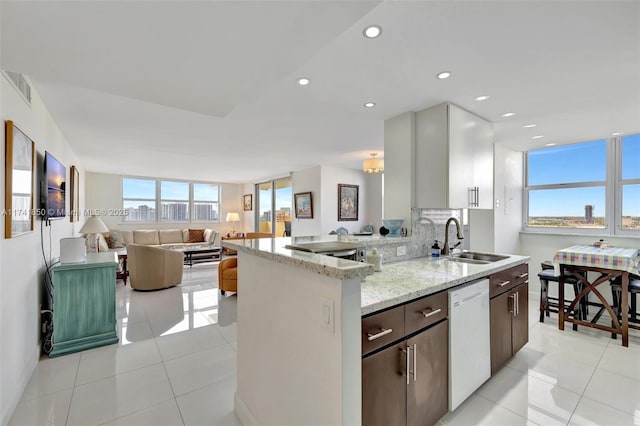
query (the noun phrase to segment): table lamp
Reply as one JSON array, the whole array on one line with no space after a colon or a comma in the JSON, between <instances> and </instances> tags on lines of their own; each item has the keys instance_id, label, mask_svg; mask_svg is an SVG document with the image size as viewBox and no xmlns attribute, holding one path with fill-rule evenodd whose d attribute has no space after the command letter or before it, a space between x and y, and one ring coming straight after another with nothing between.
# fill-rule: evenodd
<instances>
[{"instance_id":1,"label":"table lamp","mask_svg":"<svg viewBox=\"0 0 640 426\"><path fill-rule=\"evenodd\" d=\"M239 222L240 220L239 213L235 212L228 212L226 216L226 222L231 222L232 224L232 231L231 236L235 236L236 235L235 228L235 222Z\"/></svg>"},{"instance_id":2,"label":"table lamp","mask_svg":"<svg viewBox=\"0 0 640 426\"><path fill-rule=\"evenodd\" d=\"M99 242L100 234L104 232L108 232L109 230L102 220L97 216L92 216L87 219L85 223L82 227L79 232L88 236L86 238L90 238L92 234L95 234L96 244L96 252L99 252Z\"/></svg>"}]
</instances>

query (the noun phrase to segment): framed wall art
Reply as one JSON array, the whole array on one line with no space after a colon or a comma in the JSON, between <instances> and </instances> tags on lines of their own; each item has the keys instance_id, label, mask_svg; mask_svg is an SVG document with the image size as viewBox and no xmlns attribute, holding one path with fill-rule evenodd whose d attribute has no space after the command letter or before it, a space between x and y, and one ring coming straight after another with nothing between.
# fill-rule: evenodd
<instances>
[{"instance_id":1,"label":"framed wall art","mask_svg":"<svg viewBox=\"0 0 640 426\"><path fill-rule=\"evenodd\" d=\"M252 209L252 194L245 194L247 195L243 195L243 210L246 211L251 211Z\"/></svg>"},{"instance_id":2,"label":"framed wall art","mask_svg":"<svg viewBox=\"0 0 640 426\"><path fill-rule=\"evenodd\" d=\"M71 185L70 200L70 209L71 209L69 217L71 222L75 222L79 220L79 172L77 168L72 165L70 171L70 181Z\"/></svg>"},{"instance_id":3,"label":"framed wall art","mask_svg":"<svg viewBox=\"0 0 640 426\"><path fill-rule=\"evenodd\" d=\"M313 215L312 192L294 193L295 217L299 219L313 219Z\"/></svg>"},{"instance_id":4,"label":"framed wall art","mask_svg":"<svg viewBox=\"0 0 640 426\"><path fill-rule=\"evenodd\" d=\"M358 221L358 205L359 187L358 185L338 184L338 221Z\"/></svg>"},{"instance_id":5,"label":"framed wall art","mask_svg":"<svg viewBox=\"0 0 640 426\"><path fill-rule=\"evenodd\" d=\"M35 143L8 119L5 124L6 151L5 186L5 238L11 238L28 233L34 230L34 189Z\"/></svg>"}]
</instances>

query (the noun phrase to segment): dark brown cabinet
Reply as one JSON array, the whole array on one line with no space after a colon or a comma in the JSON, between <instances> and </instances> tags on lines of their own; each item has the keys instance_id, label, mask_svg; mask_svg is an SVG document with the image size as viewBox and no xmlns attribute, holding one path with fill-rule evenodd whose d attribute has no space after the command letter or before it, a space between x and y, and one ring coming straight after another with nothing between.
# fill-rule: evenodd
<instances>
[{"instance_id":1,"label":"dark brown cabinet","mask_svg":"<svg viewBox=\"0 0 640 426\"><path fill-rule=\"evenodd\" d=\"M385 425L434 425L448 410L448 344L447 293L443 292L363 319L363 352L365 356L362 361L362 424L366 426ZM373 348L382 347L375 342L398 336L397 331L401 330L400 341L375 353ZM400 312L404 321L399 324Z\"/></svg>"},{"instance_id":2,"label":"dark brown cabinet","mask_svg":"<svg viewBox=\"0 0 640 426\"><path fill-rule=\"evenodd\" d=\"M490 290L491 294L490 307L491 360L491 371L492 375L502 368L528 341L528 265L524 264L501 272L490 277Z\"/></svg>"},{"instance_id":3,"label":"dark brown cabinet","mask_svg":"<svg viewBox=\"0 0 640 426\"><path fill-rule=\"evenodd\" d=\"M417 365L411 369L416 375L411 374L409 384L407 388L407 425L433 425L448 412L448 321L445 320L437 325L407 340L407 348L414 348L413 358Z\"/></svg>"}]
</instances>

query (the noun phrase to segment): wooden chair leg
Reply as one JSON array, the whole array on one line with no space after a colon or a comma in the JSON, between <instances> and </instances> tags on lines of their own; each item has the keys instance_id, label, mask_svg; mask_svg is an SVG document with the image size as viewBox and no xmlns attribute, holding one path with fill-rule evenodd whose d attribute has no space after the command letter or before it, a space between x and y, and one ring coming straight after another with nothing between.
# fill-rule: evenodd
<instances>
[{"instance_id":1,"label":"wooden chair leg","mask_svg":"<svg viewBox=\"0 0 640 426\"><path fill-rule=\"evenodd\" d=\"M544 318L545 314L549 316L548 293L548 281L541 279L540 302L540 315L539 322L544 323Z\"/></svg>"}]
</instances>

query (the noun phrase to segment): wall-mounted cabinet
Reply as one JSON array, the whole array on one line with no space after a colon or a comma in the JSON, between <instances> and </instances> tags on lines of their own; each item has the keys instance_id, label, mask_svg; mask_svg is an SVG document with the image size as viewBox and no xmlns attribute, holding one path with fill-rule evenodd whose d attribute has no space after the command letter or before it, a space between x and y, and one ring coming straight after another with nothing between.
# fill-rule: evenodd
<instances>
[{"instance_id":1,"label":"wall-mounted cabinet","mask_svg":"<svg viewBox=\"0 0 640 426\"><path fill-rule=\"evenodd\" d=\"M491 123L450 103L445 103L417 112L415 116L415 206L423 208L470 208L493 209L493 131Z\"/></svg>"}]
</instances>

